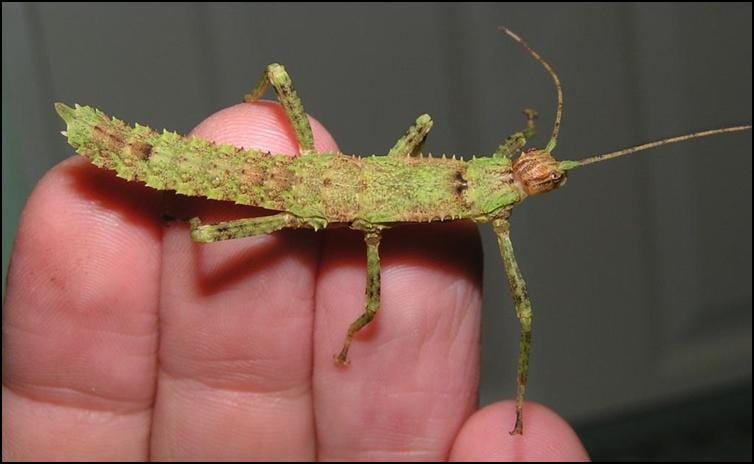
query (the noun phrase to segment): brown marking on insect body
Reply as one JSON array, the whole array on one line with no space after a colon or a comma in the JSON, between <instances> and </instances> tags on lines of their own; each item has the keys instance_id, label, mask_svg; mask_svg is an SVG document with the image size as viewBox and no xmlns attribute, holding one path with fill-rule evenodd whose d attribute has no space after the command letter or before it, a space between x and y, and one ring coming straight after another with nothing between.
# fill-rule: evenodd
<instances>
[{"instance_id":1,"label":"brown marking on insect body","mask_svg":"<svg viewBox=\"0 0 754 464\"><path fill-rule=\"evenodd\" d=\"M258 167L253 167L249 164L247 167L243 167L240 172L241 182L242 184L251 185L258 185L263 183L265 179L262 171Z\"/></svg>"},{"instance_id":2,"label":"brown marking on insect body","mask_svg":"<svg viewBox=\"0 0 754 464\"><path fill-rule=\"evenodd\" d=\"M529 298L527 289L523 288L516 287L516 291L512 292L513 293L512 297L515 303L515 307L519 307L522 305L524 305Z\"/></svg>"},{"instance_id":3,"label":"brown marking on insect body","mask_svg":"<svg viewBox=\"0 0 754 464\"><path fill-rule=\"evenodd\" d=\"M273 86L273 90L277 97L289 96L290 94L291 89L289 87L282 85L276 85L278 86Z\"/></svg>"},{"instance_id":4,"label":"brown marking on insect body","mask_svg":"<svg viewBox=\"0 0 754 464\"><path fill-rule=\"evenodd\" d=\"M122 135L116 134L103 128L96 124L93 128L93 138L103 145L114 150L119 150L123 148L126 144L126 143Z\"/></svg>"},{"instance_id":5,"label":"brown marking on insect body","mask_svg":"<svg viewBox=\"0 0 754 464\"><path fill-rule=\"evenodd\" d=\"M368 301L379 301L380 295L381 278L379 272L375 272L370 280L370 284L367 288L367 297Z\"/></svg>"},{"instance_id":6,"label":"brown marking on insect body","mask_svg":"<svg viewBox=\"0 0 754 464\"><path fill-rule=\"evenodd\" d=\"M276 165L267 172L267 178L264 184L271 192L278 193L290 190L294 183L294 174L284 166L280 166Z\"/></svg>"},{"instance_id":7,"label":"brown marking on insect body","mask_svg":"<svg viewBox=\"0 0 754 464\"><path fill-rule=\"evenodd\" d=\"M139 141L134 140L128 143L128 150L132 156L138 159L143 161L147 161L151 156L153 148L151 144Z\"/></svg>"},{"instance_id":8,"label":"brown marking on insect body","mask_svg":"<svg viewBox=\"0 0 754 464\"><path fill-rule=\"evenodd\" d=\"M214 226L201 226L197 229L207 229L211 231L207 233L207 237L212 237L207 241L218 241L230 239L234 238L234 233L232 228L230 224L223 222L225 223L219 223Z\"/></svg>"},{"instance_id":9,"label":"brown marking on insect body","mask_svg":"<svg viewBox=\"0 0 754 464\"><path fill-rule=\"evenodd\" d=\"M467 179L466 181L461 170L457 170L454 175L453 183L453 187L456 195L462 196L468 187Z\"/></svg>"}]
</instances>

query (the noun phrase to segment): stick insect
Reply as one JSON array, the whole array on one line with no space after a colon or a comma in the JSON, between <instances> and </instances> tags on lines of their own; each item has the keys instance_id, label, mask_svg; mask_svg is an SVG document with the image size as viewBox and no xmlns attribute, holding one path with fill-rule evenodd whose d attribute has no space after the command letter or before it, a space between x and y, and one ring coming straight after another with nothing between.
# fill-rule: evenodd
<instances>
[{"instance_id":1,"label":"stick insect","mask_svg":"<svg viewBox=\"0 0 754 464\"><path fill-rule=\"evenodd\" d=\"M509 220L513 207L528 197L549 192L565 184L569 170L664 145L708 136L750 130L751 124L710 130L655 141L574 161L557 161L552 154L556 147L563 111L563 90L554 68L517 35L503 26L499 29L521 45L550 75L557 91L557 106L551 136L544 149L523 149L535 132L536 111L525 109L526 125L503 142L491 156L464 161L453 156L431 157L420 152L433 123L428 115L422 114L385 156L358 157L339 153L316 153L314 148L312 131L301 102L283 65L269 64L257 86L243 100L250 103L259 100L271 84L296 135L300 157L275 156L259 150L246 150L167 132L159 133L138 124L134 128L93 108L55 103L55 108L68 126L64 134L71 146L97 166L108 169L129 181L141 181L151 188L266 208L279 212L273 215L204 225L198 217L190 220L192 240L204 243L255 236L289 228L323 229L342 225L363 232L367 257L366 293L364 311L348 328L340 351L334 361L346 366L349 348L356 333L373 320L380 306L380 262L379 247L383 230L407 223L464 220L491 224L496 235L520 327L516 398L516 419L511 434L523 434L523 410L532 335L532 305L511 242Z\"/></svg>"}]
</instances>

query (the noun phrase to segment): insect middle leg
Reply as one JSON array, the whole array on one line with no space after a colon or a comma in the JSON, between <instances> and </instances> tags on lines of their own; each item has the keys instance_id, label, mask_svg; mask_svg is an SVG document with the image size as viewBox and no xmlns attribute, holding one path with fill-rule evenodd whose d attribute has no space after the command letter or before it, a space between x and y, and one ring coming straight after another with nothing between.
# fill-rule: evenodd
<instances>
[{"instance_id":1,"label":"insect middle leg","mask_svg":"<svg viewBox=\"0 0 754 464\"><path fill-rule=\"evenodd\" d=\"M401 137L389 151L388 156L417 156L420 152L422 146L433 124L431 117L427 114L422 114L417 118L415 123L408 129L404 136Z\"/></svg>"},{"instance_id":2,"label":"insect middle leg","mask_svg":"<svg viewBox=\"0 0 754 464\"><path fill-rule=\"evenodd\" d=\"M538 117L538 113L534 110L529 108L522 110L526 118L526 128L521 131L515 133L508 137L503 144L501 144L493 155L495 157L504 157L511 158L517 153L523 149L528 139L531 139L535 134L536 130L535 125L535 121Z\"/></svg>"},{"instance_id":3,"label":"insect middle leg","mask_svg":"<svg viewBox=\"0 0 754 464\"><path fill-rule=\"evenodd\" d=\"M380 259L378 250L381 239L381 233L382 227L360 222L360 220L351 226L355 229L364 230L367 249L367 265L366 300L364 312L350 325L346 335L342 349L335 359L338 364L344 365L348 364L347 356L354 334L372 321L380 306Z\"/></svg>"},{"instance_id":4,"label":"insect middle leg","mask_svg":"<svg viewBox=\"0 0 754 464\"><path fill-rule=\"evenodd\" d=\"M205 225L197 218L191 219L191 238L196 242L207 243L266 234L286 228L309 228L317 230L327 227L327 222L321 218L303 218L286 212L273 215L253 218L247 218Z\"/></svg>"},{"instance_id":5,"label":"insect middle leg","mask_svg":"<svg viewBox=\"0 0 754 464\"><path fill-rule=\"evenodd\" d=\"M528 295L526 284L516 261L510 236L508 218L501 218L492 221L497 238L509 283L510 290L513 297L517 317L521 327L517 376L516 413L515 425L510 435L523 433L523 410L525 390L527 382L529 359L531 344L532 319L533 315L531 302Z\"/></svg>"},{"instance_id":6,"label":"insect middle leg","mask_svg":"<svg viewBox=\"0 0 754 464\"><path fill-rule=\"evenodd\" d=\"M290 76L282 65L274 63L267 66L257 86L248 94L244 98L244 102L251 103L256 101L262 97L267 88L268 84L272 85L278 100L282 106L292 126L302 154L314 152L314 144L312 132L309 121L304 110L303 105L293 86Z\"/></svg>"}]
</instances>

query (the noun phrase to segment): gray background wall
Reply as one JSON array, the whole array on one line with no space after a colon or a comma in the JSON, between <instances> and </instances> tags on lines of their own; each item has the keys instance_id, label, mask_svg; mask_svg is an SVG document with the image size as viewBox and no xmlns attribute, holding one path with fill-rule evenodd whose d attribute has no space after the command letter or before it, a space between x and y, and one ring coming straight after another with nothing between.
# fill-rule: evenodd
<instances>
[{"instance_id":1,"label":"gray background wall","mask_svg":"<svg viewBox=\"0 0 754 464\"><path fill-rule=\"evenodd\" d=\"M555 66L565 87L566 108L557 155L568 160L681 133L752 121L752 4L569 5L565 4L240 5L2 4L3 63L2 146L3 277L6 270L18 216L33 185L47 169L71 154L50 103L60 100L94 105L126 120L186 132L207 115L240 100L269 62L286 63L308 110L329 128L345 152L383 153L419 112L430 112L436 123L425 149L434 153L485 154L521 125L520 108L533 107L540 111L541 136L533 144L543 146L552 120L555 93L545 72L495 27L503 23L522 35ZM751 221L751 133L695 141L572 173L568 187L554 194L529 200L513 213L513 239L535 303L535 338L528 397L553 407L590 434L612 420L638 424L628 430L638 434L641 414L703 398L719 406L710 420L721 421L728 401L748 401L748 449L751 459L751 395L726 396L726 392L751 389ZM485 229L486 263L482 402L513 396L517 325L492 235ZM685 448L678 456L696 458Z\"/></svg>"}]
</instances>

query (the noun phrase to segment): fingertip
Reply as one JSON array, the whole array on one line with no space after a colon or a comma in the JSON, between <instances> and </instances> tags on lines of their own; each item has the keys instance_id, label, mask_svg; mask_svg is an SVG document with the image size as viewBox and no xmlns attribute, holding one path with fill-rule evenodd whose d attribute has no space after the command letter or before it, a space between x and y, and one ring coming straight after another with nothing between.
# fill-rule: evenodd
<instances>
[{"instance_id":1,"label":"fingertip","mask_svg":"<svg viewBox=\"0 0 754 464\"><path fill-rule=\"evenodd\" d=\"M527 402L524 408L524 435L509 435L515 421L515 404L512 400L493 404L478 411L468 419L457 436L449 459L459 461L588 461L589 457L576 433L566 421L550 409L537 403Z\"/></svg>"},{"instance_id":2,"label":"fingertip","mask_svg":"<svg viewBox=\"0 0 754 464\"><path fill-rule=\"evenodd\" d=\"M275 102L265 101L260 101L253 103L242 103L221 110L211 115L195 127L190 134L219 143L229 144L249 149L261 149L280 154L297 154L299 149L294 132L281 106ZM321 123L309 115L310 123L314 137L315 151L320 152L331 152L338 151L338 146L334 139Z\"/></svg>"}]
</instances>

